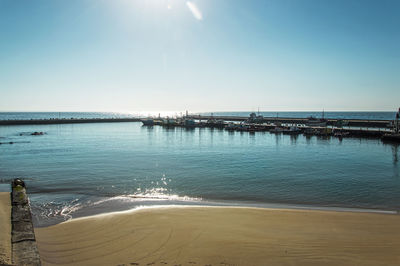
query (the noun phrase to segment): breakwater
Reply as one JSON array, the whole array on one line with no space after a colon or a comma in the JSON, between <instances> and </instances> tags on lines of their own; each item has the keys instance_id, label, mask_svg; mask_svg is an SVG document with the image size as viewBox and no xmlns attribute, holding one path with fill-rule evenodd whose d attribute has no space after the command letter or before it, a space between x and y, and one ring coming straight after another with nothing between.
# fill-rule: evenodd
<instances>
[{"instance_id":1,"label":"breakwater","mask_svg":"<svg viewBox=\"0 0 400 266\"><path fill-rule=\"evenodd\" d=\"M129 122L138 122L142 121L138 118L83 118L72 118L70 119L41 119L19 120L0 120L0 125L36 125L59 124L64 124L85 123L96 123Z\"/></svg>"}]
</instances>

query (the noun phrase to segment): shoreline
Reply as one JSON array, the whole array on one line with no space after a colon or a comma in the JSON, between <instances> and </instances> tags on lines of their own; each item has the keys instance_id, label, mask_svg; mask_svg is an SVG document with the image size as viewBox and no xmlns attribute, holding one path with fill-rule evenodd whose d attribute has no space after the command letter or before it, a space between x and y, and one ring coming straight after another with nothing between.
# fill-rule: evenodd
<instances>
[{"instance_id":1,"label":"shoreline","mask_svg":"<svg viewBox=\"0 0 400 266\"><path fill-rule=\"evenodd\" d=\"M366 213L370 213L396 215L400 214L399 210L389 209L368 208L354 207L326 206L321 206L301 204L269 203L264 203L241 201L233 201L229 200L225 201L221 200L220 201L203 199L199 200L176 200L164 199L154 200L154 198L139 198L135 197L132 199L140 199L137 201L133 201L129 204L124 206L123 203L126 199L122 196L110 197L112 198L98 200L97 202L91 202L92 205L81 205L78 209L71 212L66 211L64 215L52 218L53 222L39 222L38 220L34 219L35 228L44 228L72 220L112 214L133 212L142 209L165 208L181 208L193 207L198 208L205 207L238 208L284 210L324 211L333 212ZM76 206L65 206L60 212L63 213L65 209L74 209ZM132 197L126 196L127 200Z\"/></svg>"},{"instance_id":2,"label":"shoreline","mask_svg":"<svg viewBox=\"0 0 400 266\"><path fill-rule=\"evenodd\" d=\"M289 211L309 212L307 211L316 212L343 213L362 214L371 214L400 216L400 212L396 211L390 211L382 210L350 208L330 207L291 207L264 207L241 205L233 206L235 205L188 205L173 204L169 205L145 205L125 210L104 212L91 215L75 217L55 224L41 227L34 227L37 228L45 228L55 226L60 224L89 219L93 219L100 218L108 216L115 216L127 214L133 214L137 212L149 210L168 209L183 209L187 208L200 209L202 208L207 209L207 208L214 209L212 208L221 209L239 209L275 211Z\"/></svg>"},{"instance_id":3,"label":"shoreline","mask_svg":"<svg viewBox=\"0 0 400 266\"><path fill-rule=\"evenodd\" d=\"M367 213L309 210L251 208L247 207L153 207L73 219L53 226L34 229L43 265L64 264L73 263L77 265L107 265L111 264L140 265L152 264L157 265L187 265L191 264L196 265L260 265L266 264L279 265L322 265L397 265L400 261L400 216L383 213Z\"/></svg>"}]
</instances>

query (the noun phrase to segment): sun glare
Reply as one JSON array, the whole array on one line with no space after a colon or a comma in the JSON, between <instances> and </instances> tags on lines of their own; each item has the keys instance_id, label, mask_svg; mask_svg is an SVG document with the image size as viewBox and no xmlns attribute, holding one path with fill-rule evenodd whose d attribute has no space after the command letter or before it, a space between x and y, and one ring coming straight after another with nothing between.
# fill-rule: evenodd
<instances>
[{"instance_id":1,"label":"sun glare","mask_svg":"<svg viewBox=\"0 0 400 266\"><path fill-rule=\"evenodd\" d=\"M187 5L189 9L192 13L195 18L199 20L202 20L203 18L202 14L198 7L193 2L187 1L186 4Z\"/></svg>"}]
</instances>

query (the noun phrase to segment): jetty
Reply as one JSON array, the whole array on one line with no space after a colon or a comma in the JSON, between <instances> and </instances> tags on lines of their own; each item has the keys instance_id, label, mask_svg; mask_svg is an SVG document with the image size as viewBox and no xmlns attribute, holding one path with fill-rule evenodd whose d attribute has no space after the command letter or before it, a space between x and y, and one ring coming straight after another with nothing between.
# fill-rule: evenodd
<instances>
[{"instance_id":1,"label":"jetty","mask_svg":"<svg viewBox=\"0 0 400 266\"><path fill-rule=\"evenodd\" d=\"M68 119L64 118L55 118L53 119L41 119L19 120L0 120L0 125L8 125L6 126L15 125L38 125L59 124L66 124L89 123L104 123L127 122L141 122L141 118L72 118Z\"/></svg>"},{"instance_id":2,"label":"jetty","mask_svg":"<svg viewBox=\"0 0 400 266\"><path fill-rule=\"evenodd\" d=\"M11 193L7 192L0 192L0 265L29 265L40 266L41 264L34 231L30 206L28 197L26 193L25 183L19 179L14 179L11 184Z\"/></svg>"}]
</instances>

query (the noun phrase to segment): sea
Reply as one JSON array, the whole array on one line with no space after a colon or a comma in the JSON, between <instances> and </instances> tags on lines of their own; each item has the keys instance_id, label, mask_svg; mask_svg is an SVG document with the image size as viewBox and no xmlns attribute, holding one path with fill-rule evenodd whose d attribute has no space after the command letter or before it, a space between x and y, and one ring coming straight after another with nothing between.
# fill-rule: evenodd
<instances>
[{"instance_id":1,"label":"sea","mask_svg":"<svg viewBox=\"0 0 400 266\"><path fill-rule=\"evenodd\" d=\"M400 181L399 144L385 143L378 139L352 138L339 139L331 137L277 135L266 132L229 132L221 129L199 128L191 129L142 126L141 122L122 122L115 123L67 124L0 126L0 191L10 191L10 181L15 178L22 178L26 184L32 210L34 225L40 227L52 225L74 218L110 212L162 205L241 206L273 208L322 209L345 211L381 212L399 214L400 208ZM139 116L133 113L81 113L49 112L45 113L3 112L0 116L0 120L67 118L114 118ZM395 112L324 112L326 118L385 120L395 119ZM295 117L322 116L322 112L261 112L263 116ZM231 115L248 116L251 112L213 112L214 115ZM44 132L43 136L30 134L36 131Z\"/></svg>"}]
</instances>

